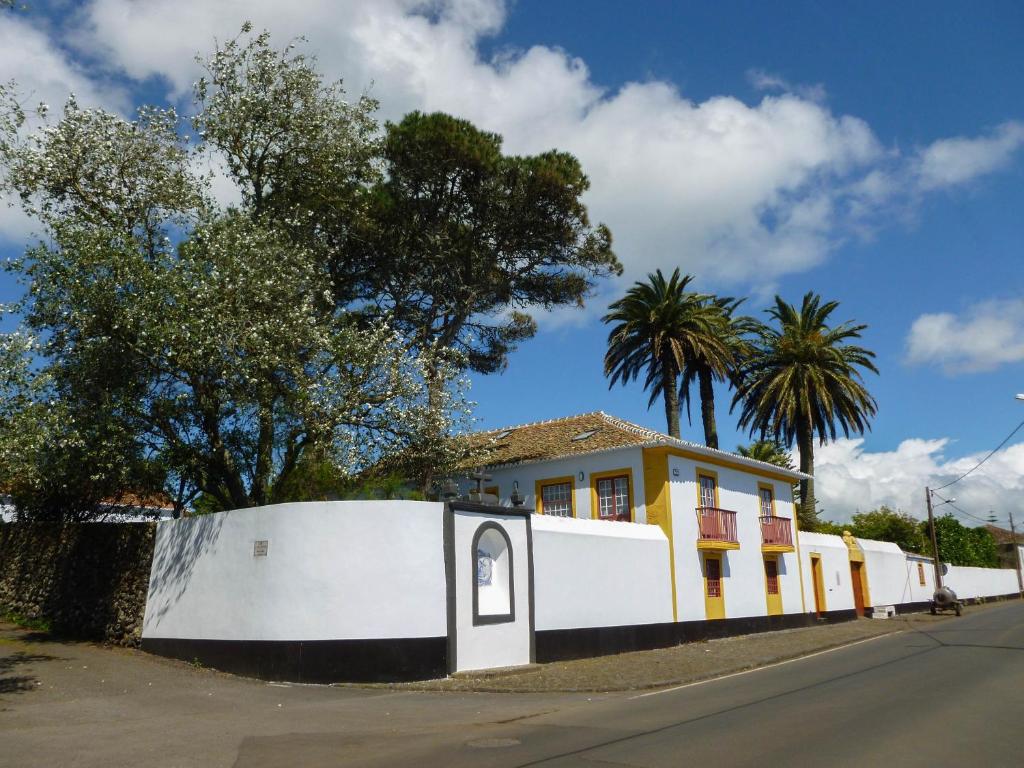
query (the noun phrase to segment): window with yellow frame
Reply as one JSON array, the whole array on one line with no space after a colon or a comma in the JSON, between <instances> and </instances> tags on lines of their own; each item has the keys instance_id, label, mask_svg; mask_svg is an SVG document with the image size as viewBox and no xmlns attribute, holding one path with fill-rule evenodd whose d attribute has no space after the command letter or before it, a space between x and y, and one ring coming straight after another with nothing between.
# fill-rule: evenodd
<instances>
[{"instance_id":1,"label":"window with yellow frame","mask_svg":"<svg viewBox=\"0 0 1024 768\"><path fill-rule=\"evenodd\" d=\"M574 499L573 489L574 481L571 476L540 480L536 482L536 513L564 517L575 517Z\"/></svg>"}]
</instances>

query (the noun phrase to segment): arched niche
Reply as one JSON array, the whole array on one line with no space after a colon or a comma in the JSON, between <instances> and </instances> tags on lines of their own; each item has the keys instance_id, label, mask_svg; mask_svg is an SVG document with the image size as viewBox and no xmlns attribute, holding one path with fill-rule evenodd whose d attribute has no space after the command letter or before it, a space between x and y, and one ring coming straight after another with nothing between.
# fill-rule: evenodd
<instances>
[{"instance_id":1,"label":"arched niche","mask_svg":"<svg viewBox=\"0 0 1024 768\"><path fill-rule=\"evenodd\" d=\"M501 525L492 521L486 521L478 527L472 539L472 562L476 565L473 574L473 625L513 622L515 618L513 551L509 536Z\"/></svg>"}]
</instances>

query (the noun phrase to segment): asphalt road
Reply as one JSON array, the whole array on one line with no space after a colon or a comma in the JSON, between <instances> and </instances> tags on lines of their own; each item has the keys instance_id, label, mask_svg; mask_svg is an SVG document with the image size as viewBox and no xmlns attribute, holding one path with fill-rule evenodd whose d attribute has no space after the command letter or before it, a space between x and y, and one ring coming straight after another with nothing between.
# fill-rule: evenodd
<instances>
[{"instance_id":1,"label":"asphalt road","mask_svg":"<svg viewBox=\"0 0 1024 768\"><path fill-rule=\"evenodd\" d=\"M638 694L472 694L395 692L315 687L279 687L102 649L41 644L34 656L19 667L25 691L0 696L0 765L7 766L332 766L613 766L853 765L1024 766L1024 604L1015 602L969 609L964 616L776 666L675 689Z\"/></svg>"}]
</instances>

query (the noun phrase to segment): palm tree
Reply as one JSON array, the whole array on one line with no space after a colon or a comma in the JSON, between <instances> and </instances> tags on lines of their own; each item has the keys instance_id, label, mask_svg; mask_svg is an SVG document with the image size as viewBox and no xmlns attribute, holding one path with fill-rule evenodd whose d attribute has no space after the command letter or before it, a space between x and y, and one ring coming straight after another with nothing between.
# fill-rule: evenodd
<instances>
[{"instance_id":1,"label":"palm tree","mask_svg":"<svg viewBox=\"0 0 1024 768\"><path fill-rule=\"evenodd\" d=\"M719 332L721 314L712 302L710 296L685 290L693 278L689 275L681 276L677 268L667 281L660 270L648 275L647 282L636 282L622 298L612 303L602 321L615 324L608 335L608 348L604 358L604 373L610 378L609 389L619 381L624 385L645 373L644 389L651 391L648 408L660 397L664 396L668 432L672 437L680 438L678 377L694 359L716 359L730 354Z\"/></svg>"},{"instance_id":2,"label":"palm tree","mask_svg":"<svg viewBox=\"0 0 1024 768\"><path fill-rule=\"evenodd\" d=\"M732 406L742 403L738 425L788 446L796 441L800 455L800 470L811 476L814 470L813 449L815 433L821 444L836 437L838 426L847 437L852 432L860 434L870 428L869 418L877 413L877 404L864 385L861 369L879 373L873 362L874 352L846 342L859 338L866 326L843 323L829 328L827 319L837 307L837 301L822 303L820 295L808 292L799 310L776 296L776 305L767 311L779 328L762 326L751 357L741 372ZM816 518L813 479L800 481L800 522L812 526Z\"/></svg>"},{"instance_id":3,"label":"palm tree","mask_svg":"<svg viewBox=\"0 0 1024 768\"><path fill-rule=\"evenodd\" d=\"M768 439L754 441L749 446L737 445L736 453L741 456L787 469L794 469L791 457L787 449L777 441Z\"/></svg>"},{"instance_id":4,"label":"palm tree","mask_svg":"<svg viewBox=\"0 0 1024 768\"><path fill-rule=\"evenodd\" d=\"M680 396L687 409L688 418L690 411L690 387L696 380L701 406L701 414L706 446L717 449L719 446L715 413L714 382L735 382L738 370L751 350L747 335L756 329L757 323L748 317L736 316L735 312L744 299L710 296L707 300L707 309L717 314L712 326L721 343L719 347L706 346L696 351L681 372Z\"/></svg>"}]
</instances>

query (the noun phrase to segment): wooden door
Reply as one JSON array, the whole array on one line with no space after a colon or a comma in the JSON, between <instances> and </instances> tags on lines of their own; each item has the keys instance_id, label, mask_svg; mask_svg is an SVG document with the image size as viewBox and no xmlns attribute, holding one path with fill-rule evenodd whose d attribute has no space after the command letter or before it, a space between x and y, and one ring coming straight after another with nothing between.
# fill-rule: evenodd
<instances>
[{"instance_id":1,"label":"wooden door","mask_svg":"<svg viewBox=\"0 0 1024 768\"><path fill-rule=\"evenodd\" d=\"M827 610L824 591L824 582L820 557L811 555L811 566L813 587L815 603L815 612L819 617Z\"/></svg>"},{"instance_id":2,"label":"wooden door","mask_svg":"<svg viewBox=\"0 0 1024 768\"><path fill-rule=\"evenodd\" d=\"M858 616L865 616L865 606L863 590L863 584L861 576L862 570L862 563L856 562L851 562L851 575L855 609Z\"/></svg>"},{"instance_id":3,"label":"wooden door","mask_svg":"<svg viewBox=\"0 0 1024 768\"><path fill-rule=\"evenodd\" d=\"M764 561L765 581L765 586L767 605L767 615L781 615L783 612L780 586L778 570L778 557L765 557Z\"/></svg>"},{"instance_id":4,"label":"wooden door","mask_svg":"<svg viewBox=\"0 0 1024 768\"><path fill-rule=\"evenodd\" d=\"M705 554L704 559L704 572L706 615L707 619L725 619L724 596L724 581L722 577L722 562L720 554Z\"/></svg>"}]
</instances>

